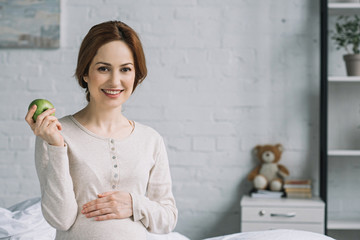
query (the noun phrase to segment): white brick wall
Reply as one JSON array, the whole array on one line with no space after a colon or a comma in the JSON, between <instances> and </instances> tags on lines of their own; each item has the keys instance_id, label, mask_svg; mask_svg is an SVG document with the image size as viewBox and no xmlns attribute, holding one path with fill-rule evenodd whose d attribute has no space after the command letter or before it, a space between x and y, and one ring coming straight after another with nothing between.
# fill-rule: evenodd
<instances>
[{"instance_id":1,"label":"white brick wall","mask_svg":"<svg viewBox=\"0 0 360 240\"><path fill-rule=\"evenodd\" d=\"M86 104L84 96L73 77L78 49L82 39L90 27L97 23L113 19L122 20L137 30L143 42L147 58L149 74L143 85L139 87L125 107L124 114L130 118L154 127L165 137L170 160L175 194L180 214L176 230L193 239L198 239L239 231L239 198L251 188L245 177L256 164L251 155L252 148L258 144L281 142L285 148L282 163L289 168L293 177L312 177L317 185L318 166L318 154L319 30L318 1L306 0L221 0L141 0L134 1L104 0L83 0L79 1L61 0L61 48L54 50L12 50L1 49L0 54L0 155L0 206L9 206L15 203L40 194L34 164L34 137L23 119L30 101L36 98L46 98L52 101L57 109L57 117L73 113Z\"/></svg>"}]
</instances>

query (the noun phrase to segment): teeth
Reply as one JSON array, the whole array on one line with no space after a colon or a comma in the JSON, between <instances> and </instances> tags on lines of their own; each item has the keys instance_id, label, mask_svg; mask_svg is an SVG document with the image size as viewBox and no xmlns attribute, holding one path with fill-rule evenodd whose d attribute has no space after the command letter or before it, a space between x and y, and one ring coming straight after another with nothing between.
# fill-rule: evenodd
<instances>
[{"instance_id":1,"label":"teeth","mask_svg":"<svg viewBox=\"0 0 360 240\"><path fill-rule=\"evenodd\" d=\"M118 94L122 91L120 90L115 90L117 91L113 90L103 90L105 93L110 94L114 94L112 95Z\"/></svg>"}]
</instances>

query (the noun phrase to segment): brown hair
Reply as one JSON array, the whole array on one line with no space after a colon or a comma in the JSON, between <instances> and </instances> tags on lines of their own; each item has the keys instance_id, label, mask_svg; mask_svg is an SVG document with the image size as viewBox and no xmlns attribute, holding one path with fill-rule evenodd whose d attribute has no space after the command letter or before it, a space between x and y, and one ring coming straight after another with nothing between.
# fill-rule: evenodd
<instances>
[{"instance_id":1,"label":"brown hair","mask_svg":"<svg viewBox=\"0 0 360 240\"><path fill-rule=\"evenodd\" d=\"M140 39L135 31L123 22L119 21L108 21L96 25L91 28L83 40L79 51L76 71L75 75L81 87L86 89L86 97L87 101L90 101L90 95L87 84L83 79L83 77L88 75L89 67L99 48L103 45L112 41L119 40L124 41L128 46L132 52L134 60L135 74L135 79L133 88L133 92L138 85L145 79L147 72L145 57Z\"/></svg>"}]
</instances>

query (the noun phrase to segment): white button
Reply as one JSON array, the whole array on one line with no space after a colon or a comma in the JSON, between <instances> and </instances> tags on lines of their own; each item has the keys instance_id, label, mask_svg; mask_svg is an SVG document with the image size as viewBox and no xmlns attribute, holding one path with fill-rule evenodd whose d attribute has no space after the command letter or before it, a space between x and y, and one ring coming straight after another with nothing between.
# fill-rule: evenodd
<instances>
[{"instance_id":1,"label":"white button","mask_svg":"<svg viewBox=\"0 0 360 240\"><path fill-rule=\"evenodd\" d=\"M114 168L117 168L117 165L115 163Z\"/></svg>"},{"instance_id":2,"label":"white button","mask_svg":"<svg viewBox=\"0 0 360 240\"><path fill-rule=\"evenodd\" d=\"M115 189L117 187L114 185L112 185L112 188Z\"/></svg>"},{"instance_id":3,"label":"white button","mask_svg":"<svg viewBox=\"0 0 360 240\"><path fill-rule=\"evenodd\" d=\"M116 149L113 147L110 149L113 151Z\"/></svg>"},{"instance_id":4,"label":"white button","mask_svg":"<svg viewBox=\"0 0 360 240\"><path fill-rule=\"evenodd\" d=\"M112 159L116 159L116 156L112 156Z\"/></svg>"},{"instance_id":5,"label":"white button","mask_svg":"<svg viewBox=\"0 0 360 240\"><path fill-rule=\"evenodd\" d=\"M112 143L114 143L114 140L112 139L109 141Z\"/></svg>"},{"instance_id":6,"label":"white button","mask_svg":"<svg viewBox=\"0 0 360 240\"><path fill-rule=\"evenodd\" d=\"M114 177L117 178L118 176L118 174L114 174Z\"/></svg>"}]
</instances>

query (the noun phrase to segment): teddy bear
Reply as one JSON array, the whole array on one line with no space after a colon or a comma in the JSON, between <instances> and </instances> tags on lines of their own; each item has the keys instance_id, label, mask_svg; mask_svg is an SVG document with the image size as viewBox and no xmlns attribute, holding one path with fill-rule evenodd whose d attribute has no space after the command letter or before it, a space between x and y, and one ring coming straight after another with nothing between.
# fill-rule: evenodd
<instances>
[{"instance_id":1,"label":"teddy bear","mask_svg":"<svg viewBox=\"0 0 360 240\"><path fill-rule=\"evenodd\" d=\"M283 147L280 143L275 145L258 145L254 148L254 152L257 157L260 161L259 165L248 174L248 180L253 182L254 188L258 190L263 189L268 189L272 191L281 191L283 186L283 179L289 175L289 170L284 166L278 163L280 161L283 150Z\"/></svg>"}]
</instances>

